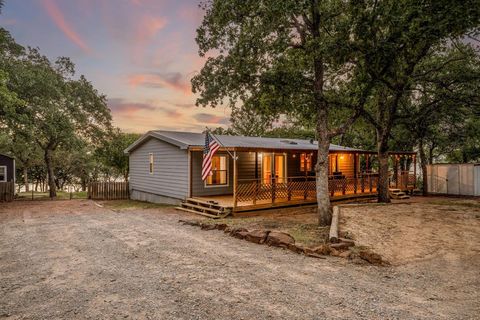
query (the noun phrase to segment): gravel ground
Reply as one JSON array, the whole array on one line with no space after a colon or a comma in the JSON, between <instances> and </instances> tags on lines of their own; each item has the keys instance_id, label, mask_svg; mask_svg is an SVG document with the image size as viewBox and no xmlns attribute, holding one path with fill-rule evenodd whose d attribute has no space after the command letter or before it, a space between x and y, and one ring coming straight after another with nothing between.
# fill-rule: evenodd
<instances>
[{"instance_id":1,"label":"gravel ground","mask_svg":"<svg viewBox=\"0 0 480 320\"><path fill-rule=\"evenodd\" d=\"M479 265L474 263L467 264L438 257L392 267L382 267L357 265L340 258L315 259L302 256L281 249L258 245L229 237L218 231L203 231L198 228L180 225L177 220L186 216L169 208L114 211L96 206L93 202L85 200L67 201L19 202L0 206L0 318L19 319L114 319L124 318L145 319L428 319L477 319L480 313L479 296Z\"/></svg>"}]
</instances>

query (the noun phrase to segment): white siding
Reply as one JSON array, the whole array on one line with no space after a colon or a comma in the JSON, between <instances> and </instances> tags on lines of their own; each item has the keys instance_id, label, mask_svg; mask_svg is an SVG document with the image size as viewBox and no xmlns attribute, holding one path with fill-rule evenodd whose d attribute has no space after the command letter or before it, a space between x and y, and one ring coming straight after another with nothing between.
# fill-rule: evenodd
<instances>
[{"instance_id":1,"label":"white siding","mask_svg":"<svg viewBox=\"0 0 480 320\"><path fill-rule=\"evenodd\" d=\"M183 199L187 197L188 193L188 155L186 150L183 150L178 147L156 139L150 139L133 151L131 153L129 157L130 169L129 178L131 190L138 191L179 199ZM149 174L149 154L152 153L154 158L153 173Z\"/></svg>"}]
</instances>

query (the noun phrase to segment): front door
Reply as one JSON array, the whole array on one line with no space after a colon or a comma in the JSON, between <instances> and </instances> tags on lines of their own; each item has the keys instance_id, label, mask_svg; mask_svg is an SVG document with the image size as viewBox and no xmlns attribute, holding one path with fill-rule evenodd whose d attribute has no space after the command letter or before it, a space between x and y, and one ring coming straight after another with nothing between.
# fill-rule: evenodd
<instances>
[{"instance_id":1,"label":"front door","mask_svg":"<svg viewBox=\"0 0 480 320\"><path fill-rule=\"evenodd\" d=\"M263 154L262 163L262 182L265 184L269 184L273 182L278 183L286 183L286 156L282 154L268 154Z\"/></svg>"}]
</instances>

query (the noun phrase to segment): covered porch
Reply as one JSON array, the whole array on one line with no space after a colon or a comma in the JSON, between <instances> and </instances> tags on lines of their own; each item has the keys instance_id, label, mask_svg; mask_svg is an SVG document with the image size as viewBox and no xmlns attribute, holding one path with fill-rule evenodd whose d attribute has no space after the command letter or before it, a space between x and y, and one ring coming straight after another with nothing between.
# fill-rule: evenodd
<instances>
[{"instance_id":1,"label":"covered porch","mask_svg":"<svg viewBox=\"0 0 480 320\"><path fill-rule=\"evenodd\" d=\"M316 187L314 167L317 159L317 150L284 150L260 148L251 149L239 148L231 148L227 151L224 147L218 151L213 162L213 168L211 176L205 182L200 179L200 174L202 154L200 150L190 150L190 187L189 198L201 203L216 203L219 207L223 207L235 212L288 206L312 204L316 202ZM378 176L378 163L375 152L365 151L342 147L330 151L329 160L329 193L332 201L369 197L375 196L377 192ZM389 182L391 187L403 190L410 190L416 188L416 158L414 152L392 152L390 162L391 168Z\"/></svg>"}]
</instances>

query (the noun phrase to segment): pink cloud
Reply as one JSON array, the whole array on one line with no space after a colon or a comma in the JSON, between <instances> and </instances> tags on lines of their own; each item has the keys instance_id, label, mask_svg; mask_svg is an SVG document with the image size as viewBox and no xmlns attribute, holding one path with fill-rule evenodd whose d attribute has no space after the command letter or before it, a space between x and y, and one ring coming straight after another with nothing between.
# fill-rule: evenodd
<instances>
[{"instance_id":1,"label":"pink cloud","mask_svg":"<svg viewBox=\"0 0 480 320\"><path fill-rule=\"evenodd\" d=\"M134 88L140 86L150 88L169 88L178 91L182 92L187 95L191 94L191 88L190 84L180 73L176 72L172 72L170 73L155 73L137 74L133 74L128 76L128 82L130 86Z\"/></svg>"},{"instance_id":2,"label":"pink cloud","mask_svg":"<svg viewBox=\"0 0 480 320\"><path fill-rule=\"evenodd\" d=\"M211 114L205 113L198 113L200 114L196 114L192 117L200 123L213 124L228 124L229 120L225 117L223 117Z\"/></svg>"},{"instance_id":3,"label":"pink cloud","mask_svg":"<svg viewBox=\"0 0 480 320\"><path fill-rule=\"evenodd\" d=\"M164 112L167 116L168 117L174 119L179 119L183 117L183 114L175 110L167 110Z\"/></svg>"},{"instance_id":4,"label":"pink cloud","mask_svg":"<svg viewBox=\"0 0 480 320\"><path fill-rule=\"evenodd\" d=\"M85 52L88 53L92 51L90 49L84 41L73 29L65 19L63 14L54 0L43 0L42 2L44 7L48 14L52 19L57 26L71 41L79 47Z\"/></svg>"},{"instance_id":5,"label":"pink cloud","mask_svg":"<svg viewBox=\"0 0 480 320\"><path fill-rule=\"evenodd\" d=\"M122 114L128 116L132 116L141 111L152 111L156 110L155 106L149 104L143 103L136 103L124 101L123 99L112 98L108 100L108 106L114 114Z\"/></svg>"}]
</instances>

